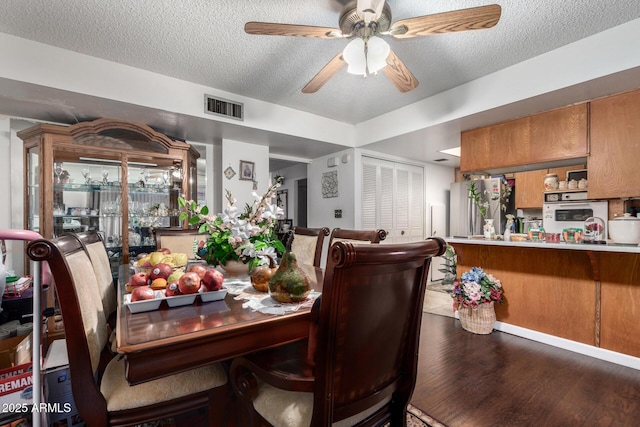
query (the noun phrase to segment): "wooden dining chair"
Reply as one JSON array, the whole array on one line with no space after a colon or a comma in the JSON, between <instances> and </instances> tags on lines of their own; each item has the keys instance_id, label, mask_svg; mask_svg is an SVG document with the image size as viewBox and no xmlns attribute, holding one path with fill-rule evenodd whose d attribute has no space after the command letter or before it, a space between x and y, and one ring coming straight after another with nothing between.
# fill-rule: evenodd
<instances>
[{"instance_id":1,"label":"wooden dining chair","mask_svg":"<svg viewBox=\"0 0 640 427\"><path fill-rule=\"evenodd\" d=\"M115 327L115 318L117 306L117 295L112 273L110 260L103 238L96 230L77 233L70 233L78 238L90 258L94 271L104 310L105 316L112 327Z\"/></svg>"},{"instance_id":2,"label":"wooden dining chair","mask_svg":"<svg viewBox=\"0 0 640 427\"><path fill-rule=\"evenodd\" d=\"M188 259L195 259L196 255L194 252L194 242L206 241L209 235L200 233L197 229L156 228L155 232L156 244L157 249L165 248L169 249L172 253L183 253L187 254Z\"/></svg>"},{"instance_id":3,"label":"wooden dining chair","mask_svg":"<svg viewBox=\"0 0 640 427\"><path fill-rule=\"evenodd\" d=\"M100 361L106 350L107 336L106 319L92 264L79 239L68 233L52 240L42 239L31 242L26 249L28 254L34 261L47 261L50 265L64 322L73 397L80 416L87 425L96 427L136 425L202 408L208 408L209 426L222 426L229 413L229 388L225 371L220 364L201 366L163 378L131 386L126 379L126 359L120 355L113 356L102 373L99 369Z\"/></svg>"},{"instance_id":4,"label":"wooden dining chair","mask_svg":"<svg viewBox=\"0 0 640 427\"><path fill-rule=\"evenodd\" d=\"M358 244L367 243L372 243L376 244L386 239L387 233L386 231L382 229L370 230L352 230L348 229L334 228L331 233L329 241L329 248L335 241L351 241Z\"/></svg>"},{"instance_id":5,"label":"wooden dining chair","mask_svg":"<svg viewBox=\"0 0 640 427\"><path fill-rule=\"evenodd\" d=\"M299 263L320 267L324 242L325 238L331 233L328 227L316 228L306 228L297 226L293 228L292 239L290 246L290 250L295 254Z\"/></svg>"},{"instance_id":6,"label":"wooden dining chair","mask_svg":"<svg viewBox=\"0 0 640 427\"><path fill-rule=\"evenodd\" d=\"M288 427L345 425L382 426L389 422L391 426L406 426L406 408L414 389L417 370L417 360L423 300L431 257L444 254L446 242L438 237L423 241L404 244L374 245L356 245L350 242L336 242L330 249L320 302L316 301L312 310L309 339L234 359L229 373L232 386L243 407L243 425Z\"/></svg>"}]
</instances>

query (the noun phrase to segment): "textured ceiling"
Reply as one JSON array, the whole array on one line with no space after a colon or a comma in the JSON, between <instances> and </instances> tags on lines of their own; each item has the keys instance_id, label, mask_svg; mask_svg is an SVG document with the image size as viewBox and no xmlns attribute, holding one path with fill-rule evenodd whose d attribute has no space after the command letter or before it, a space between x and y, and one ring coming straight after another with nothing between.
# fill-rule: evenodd
<instances>
[{"instance_id":1,"label":"textured ceiling","mask_svg":"<svg viewBox=\"0 0 640 427\"><path fill-rule=\"evenodd\" d=\"M344 0L138 0L0 0L0 32L5 33L170 76L222 90L355 124L415 102L593 34L640 17L640 0L538 0L516 1L456 0L388 0L394 22L400 19L495 3L503 7L501 20L493 29L435 35L402 40L386 38L392 48L421 83L416 90L401 95L383 74L365 79L348 74L344 68L315 94L303 95L300 89L349 42L345 39L330 40L290 37L247 35L242 29L247 20L336 27Z\"/></svg>"}]
</instances>

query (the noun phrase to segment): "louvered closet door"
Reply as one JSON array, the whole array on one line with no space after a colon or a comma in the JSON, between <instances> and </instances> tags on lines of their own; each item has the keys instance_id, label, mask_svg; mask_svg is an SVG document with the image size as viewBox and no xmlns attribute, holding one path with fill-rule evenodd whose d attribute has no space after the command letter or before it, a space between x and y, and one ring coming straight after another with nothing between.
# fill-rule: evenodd
<instances>
[{"instance_id":1,"label":"louvered closet door","mask_svg":"<svg viewBox=\"0 0 640 427\"><path fill-rule=\"evenodd\" d=\"M363 229L370 229L383 228L389 233L384 243L398 243L422 240L424 236L424 210L423 169L419 167L370 158L362 157L362 210L361 224Z\"/></svg>"}]
</instances>

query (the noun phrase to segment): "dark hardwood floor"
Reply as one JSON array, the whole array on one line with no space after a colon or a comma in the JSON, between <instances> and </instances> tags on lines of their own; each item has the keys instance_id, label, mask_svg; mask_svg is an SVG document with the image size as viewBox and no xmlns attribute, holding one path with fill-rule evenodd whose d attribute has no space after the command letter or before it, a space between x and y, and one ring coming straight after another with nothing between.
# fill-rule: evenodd
<instances>
[{"instance_id":1,"label":"dark hardwood floor","mask_svg":"<svg viewBox=\"0 0 640 427\"><path fill-rule=\"evenodd\" d=\"M458 320L450 317L424 313L421 332L418 379L411 403L449 427L470 426L640 426L640 371L497 331L487 335L476 335L463 330Z\"/></svg>"}]
</instances>

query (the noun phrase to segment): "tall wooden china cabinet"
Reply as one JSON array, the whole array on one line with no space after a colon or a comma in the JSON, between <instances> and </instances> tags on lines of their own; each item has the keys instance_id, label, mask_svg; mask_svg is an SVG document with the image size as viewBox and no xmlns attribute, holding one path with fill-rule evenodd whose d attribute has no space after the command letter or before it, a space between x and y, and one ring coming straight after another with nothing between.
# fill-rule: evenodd
<instances>
[{"instance_id":1,"label":"tall wooden china cabinet","mask_svg":"<svg viewBox=\"0 0 640 427\"><path fill-rule=\"evenodd\" d=\"M97 230L104 238L115 276L120 264L126 263L138 253L152 251L155 247L153 229L160 227L179 226L177 198L183 194L192 199L197 199L196 163L199 153L187 143L173 140L145 125L108 119L99 119L70 126L40 124L19 132L18 136L24 141L25 182L25 226L50 239L69 231ZM62 323L52 320L48 324L49 341L63 334ZM55 306L55 298L50 292L47 303L49 307Z\"/></svg>"}]
</instances>

